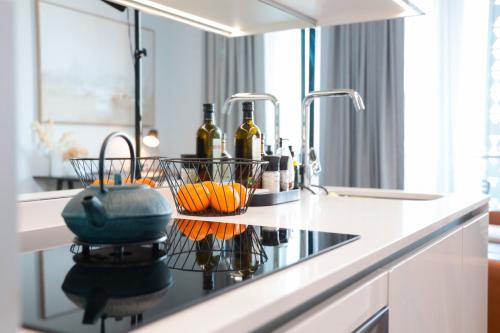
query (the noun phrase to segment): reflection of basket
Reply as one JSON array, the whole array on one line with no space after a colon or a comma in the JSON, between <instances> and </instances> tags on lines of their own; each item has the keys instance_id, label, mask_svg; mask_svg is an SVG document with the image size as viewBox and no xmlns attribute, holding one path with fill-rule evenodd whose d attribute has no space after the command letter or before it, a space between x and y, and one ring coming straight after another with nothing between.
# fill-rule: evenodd
<instances>
[{"instance_id":1,"label":"reflection of basket","mask_svg":"<svg viewBox=\"0 0 500 333\"><path fill-rule=\"evenodd\" d=\"M161 165L164 171L176 205L177 210L180 214L204 216L237 215L245 213L254 193L260 182L268 163L267 161L238 159L211 159L189 158L172 159L161 159Z\"/></svg>"},{"instance_id":2,"label":"reflection of basket","mask_svg":"<svg viewBox=\"0 0 500 333\"><path fill-rule=\"evenodd\" d=\"M137 170L136 179L142 179L138 182L149 185L152 187L160 187L165 186L165 178L164 173L160 165L160 158L158 157L137 158ZM99 162L99 158L76 158L70 160L73 167L76 173L85 188L98 181ZM104 181L107 185L113 182L115 174L121 174L123 181L126 183L130 182L130 158L104 158Z\"/></svg>"},{"instance_id":3,"label":"reflection of basket","mask_svg":"<svg viewBox=\"0 0 500 333\"><path fill-rule=\"evenodd\" d=\"M268 259L260 240L253 226L238 224L211 222L182 219L177 219L169 231L167 237L167 265L173 269L192 271L215 272L235 272L241 276L249 276Z\"/></svg>"}]
</instances>

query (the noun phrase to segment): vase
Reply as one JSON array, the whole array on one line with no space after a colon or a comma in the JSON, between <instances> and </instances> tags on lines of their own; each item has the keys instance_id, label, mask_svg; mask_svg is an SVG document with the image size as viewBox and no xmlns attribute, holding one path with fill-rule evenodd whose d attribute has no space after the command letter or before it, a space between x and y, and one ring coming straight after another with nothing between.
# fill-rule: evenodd
<instances>
[{"instance_id":1,"label":"vase","mask_svg":"<svg viewBox=\"0 0 500 333\"><path fill-rule=\"evenodd\" d=\"M60 152L56 151L51 151L49 157L49 175L53 177L63 176L63 160L62 155Z\"/></svg>"}]
</instances>

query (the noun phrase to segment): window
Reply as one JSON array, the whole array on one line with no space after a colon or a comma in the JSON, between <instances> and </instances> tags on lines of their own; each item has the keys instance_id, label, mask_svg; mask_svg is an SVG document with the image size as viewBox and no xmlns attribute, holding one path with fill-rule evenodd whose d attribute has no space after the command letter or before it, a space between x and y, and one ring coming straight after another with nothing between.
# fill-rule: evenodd
<instances>
[{"instance_id":1,"label":"window","mask_svg":"<svg viewBox=\"0 0 500 333\"><path fill-rule=\"evenodd\" d=\"M301 43L300 30L291 30L287 31L264 34L265 63L265 92L270 93L276 96L280 102L280 136L289 140L288 145L292 145L295 152L300 151L301 139L301 65L300 61L301 49ZM266 102L266 145L274 144L274 123L274 115L272 111L272 105Z\"/></svg>"},{"instance_id":2,"label":"window","mask_svg":"<svg viewBox=\"0 0 500 333\"><path fill-rule=\"evenodd\" d=\"M489 90L488 109L487 132L487 138L486 142L487 148L487 155L485 156L486 166L486 172L485 191L489 193L492 197L490 204L491 209L500 209L500 1L493 1L491 8L490 25L489 54Z\"/></svg>"},{"instance_id":3,"label":"window","mask_svg":"<svg viewBox=\"0 0 500 333\"><path fill-rule=\"evenodd\" d=\"M405 189L410 191L439 192L480 192L484 174L485 130L487 107L487 54L489 1L475 1L457 0L451 1L425 0L424 15L405 19ZM495 172L500 176L500 167ZM498 133L500 138L500 127Z\"/></svg>"}]
</instances>

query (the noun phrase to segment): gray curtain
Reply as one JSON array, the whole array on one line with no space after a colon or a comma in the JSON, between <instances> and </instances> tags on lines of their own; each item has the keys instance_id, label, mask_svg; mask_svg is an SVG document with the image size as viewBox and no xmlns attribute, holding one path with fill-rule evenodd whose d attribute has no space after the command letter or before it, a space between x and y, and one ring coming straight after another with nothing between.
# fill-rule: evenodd
<instances>
[{"instance_id":1,"label":"gray curtain","mask_svg":"<svg viewBox=\"0 0 500 333\"><path fill-rule=\"evenodd\" d=\"M338 26L321 29L321 89L342 88L352 88L358 91L365 101L366 110L360 114L355 112L349 99L322 99L320 107L320 156L323 168L320 178L320 184L343 186L387 188L403 188L404 172L404 20L395 20Z\"/></svg>"},{"instance_id":2,"label":"gray curtain","mask_svg":"<svg viewBox=\"0 0 500 333\"><path fill-rule=\"evenodd\" d=\"M217 103L217 117L218 124L222 124L221 109L225 100L233 94L241 92L264 92L264 55L263 36L255 36L230 38L206 32L205 37L205 97L207 102ZM242 122L242 114L240 104L234 103L227 125L227 136L228 150L232 155L234 152L234 133L236 129ZM255 119L262 130L265 126L264 105L259 102L256 106Z\"/></svg>"}]
</instances>

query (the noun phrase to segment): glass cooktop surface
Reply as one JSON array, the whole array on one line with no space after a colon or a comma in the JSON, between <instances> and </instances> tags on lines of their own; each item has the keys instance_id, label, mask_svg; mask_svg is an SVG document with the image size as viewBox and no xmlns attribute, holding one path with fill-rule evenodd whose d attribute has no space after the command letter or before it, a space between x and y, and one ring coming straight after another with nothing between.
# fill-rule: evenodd
<instances>
[{"instance_id":1,"label":"glass cooktop surface","mask_svg":"<svg viewBox=\"0 0 500 333\"><path fill-rule=\"evenodd\" d=\"M199 302L291 266L314 256L346 244L360 238L355 235L292 229L280 229L258 226L218 223L174 218L168 225L165 236L151 243L104 246L90 245L82 242L36 252L22 254L22 290L23 326L41 331L58 332L126 332L133 328L159 319Z\"/></svg>"}]
</instances>

